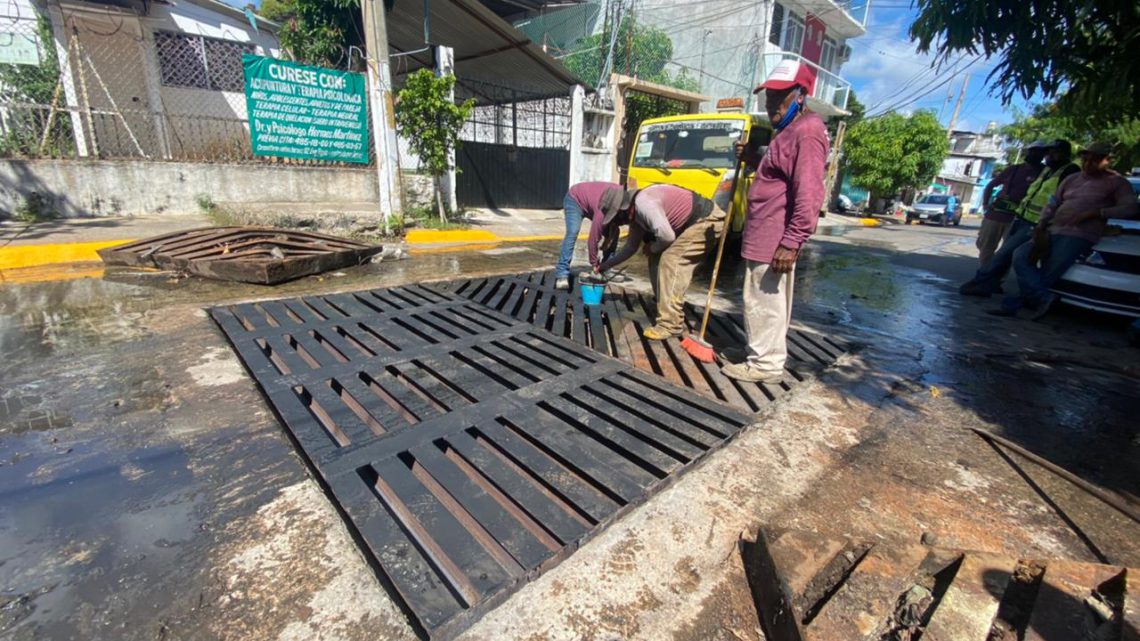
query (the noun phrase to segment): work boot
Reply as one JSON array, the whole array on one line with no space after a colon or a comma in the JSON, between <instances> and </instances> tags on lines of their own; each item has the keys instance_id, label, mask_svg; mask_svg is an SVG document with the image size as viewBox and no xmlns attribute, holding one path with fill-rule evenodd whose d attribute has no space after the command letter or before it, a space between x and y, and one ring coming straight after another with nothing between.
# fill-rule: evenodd
<instances>
[{"instance_id":1,"label":"work boot","mask_svg":"<svg viewBox=\"0 0 1140 641\"><path fill-rule=\"evenodd\" d=\"M721 373L728 377L738 381L763 383L768 384L775 384L780 383L783 379L783 372L772 372L759 369L747 362L735 363L726 365L721 368Z\"/></svg>"},{"instance_id":2,"label":"work boot","mask_svg":"<svg viewBox=\"0 0 1140 641\"><path fill-rule=\"evenodd\" d=\"M682 332L671 332L659 326L655 325L643 331L643 336L648 339L656 341L662 341L676 336L680 336Z\"/></svg>"},{"instance_id":3,"label":"work boot","mask_svg":"<svg viewBox=\"0 0 1140 641\"><path fill-rule=\"evenodd\" d=\"M570 285L568 277L560 277L556 279L555 285L555 289L567 291L570 289Z\"/></svg>"},{"instance_id":4,"label":"work boot","mask_svg":"<svg viewBox=\"0 0 1140 641\"><path fill-rule=\"evenodd\" d=\"M1050 293L1045 298L1045 299L1035 306L1027 308L1026 320L1034 321L1038 320L1046 315L1054 304L1059 300L1059 295Z\"/></svg>"},{"instance_id":5,"label":"work boot","mask_svg":"<svg viewBox=\"0 0 1140 641\"><path fill-rule=\"evenodd\" d=\"M974 281L970 281L959 287L959 292L961 295L988 298L993 294L993 291L988 287L982 285Z\"/></svg>"}]
</instances>

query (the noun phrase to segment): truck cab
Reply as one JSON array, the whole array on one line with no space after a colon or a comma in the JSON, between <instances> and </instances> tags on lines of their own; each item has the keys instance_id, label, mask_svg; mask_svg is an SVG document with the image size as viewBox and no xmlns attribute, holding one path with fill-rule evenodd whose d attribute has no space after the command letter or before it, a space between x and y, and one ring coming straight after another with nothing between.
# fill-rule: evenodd
<instances>
[{"instance_id":1,"label":"truck cab","mask_svg":"<svg viewBox=\"0 0 1140 641\"><path fill-rule=\"evenodd\" d=\"M712 114L688 114L644 120L632 145L628 175L641 188L656 184L670 184L683 187L711 199L721 181L731 181L736 162L734 148L735 141L746 141L751 149L764 149L771 140L773 132L766 115L741 113L716 113ZM746 196L752 177L741 176L734 199L735 213L746 210ZM735 214L732 229L739 232L743 224L743 216Z\"/></svg>"}]
</instances>

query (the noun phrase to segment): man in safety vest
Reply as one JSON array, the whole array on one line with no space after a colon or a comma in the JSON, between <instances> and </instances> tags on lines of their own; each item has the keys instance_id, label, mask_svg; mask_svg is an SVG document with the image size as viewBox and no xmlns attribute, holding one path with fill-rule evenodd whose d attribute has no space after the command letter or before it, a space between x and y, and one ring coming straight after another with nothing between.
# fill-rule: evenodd
<instances>
[{"instance_id":1,"label":"man in safety vest","mask_svg":"<svg viewBox=\"0 0 1140 641\"><path fill-rule=\"evenodd\" d=\"M976 243L979 253L980 266L984 266L993 255L1001 242L1005 239L1013 222L1016 218L1017 208L1038 176L1043 171L1043 162L1050 144L1042 139L1027 146L1024 162L1007 167L991 180L984 188L982 202L985 212ZM995 199L994 190L1000 187L1000 191Z\"/></svg>"},{"instance_id":2,"label":"man in safety vest","mask_svg":"<svg viewBox=\"0 0 1140 641\"><path fill-rule=\"evenodd\" d=\"M1140 214L1140 206L1130 183L1110 168L1113 145L1097 141L1081 151L1081 171L1065 179L1045 208L1036 229L1033 242L1023 246L1014 253L1013 264L1019 287L1019 296L1004 299L1001 308L991 313L1010 317L1022 309L1026 310L1028 319L1035 320L1046 313L1058 297L1049 290L1079 257L1089 252L1102 237L1108 220L1113 218L1130 219Z\"/></svg>"},{"instance_id":3,"label":"man in safety vest","mask_svg":"<svg viewBox=\"0 0 1140 641\"><path fill-rule=\"evenodd\" d=\"M1008 235L1000 248L981 269L976 272L974 278L961 286L959 290L962 295L988 297L995 293L1002 293L1001 282L1012 266L1013 256L1017 249L1029 242L1047 204L1063 180L1069 176L1078 172L1080 168L1072 162L1072 146L1068 141L1058 139L1052 143L1047 151L1045 168L1030 186L1018 207Z\"/></svg>"}]
</instances>

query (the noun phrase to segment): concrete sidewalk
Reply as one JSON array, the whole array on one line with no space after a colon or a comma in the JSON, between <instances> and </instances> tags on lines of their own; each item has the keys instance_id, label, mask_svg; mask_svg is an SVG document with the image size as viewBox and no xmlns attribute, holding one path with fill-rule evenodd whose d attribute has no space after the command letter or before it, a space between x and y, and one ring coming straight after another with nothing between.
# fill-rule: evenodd
<instances>
[{"instance_id":1,"label":"concrete sidewalk","mask_svg":"<svg viewBox=\"0 0 1140 641\"><path fill-rule=\"evenodd\" d=\"M204 215L80 219L66 219L30 224L7 221L0 222L0 283L38 282L100 276L102 271L97 251L103 248L164 234L210 226L212 221ZM463 221L469 228L444 230L410 229L403 240L416 252L455 251L464 248L489 248L497 244L560 241L566 232L562 210L512 209L476 209ZM829 228L876 226L882 223L873 219L851 218L833 214L820 219L818 232L826 235ZM590 228L586 223L578 236L584 242Z\"/></svg>"}]
</instances>

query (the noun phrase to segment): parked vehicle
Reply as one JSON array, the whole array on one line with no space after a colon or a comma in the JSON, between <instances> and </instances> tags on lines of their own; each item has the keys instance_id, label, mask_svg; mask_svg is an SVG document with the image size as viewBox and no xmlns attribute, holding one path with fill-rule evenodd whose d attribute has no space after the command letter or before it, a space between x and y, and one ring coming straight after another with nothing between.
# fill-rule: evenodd
<instances>
[{"instance_id":1,"label":"parked vehicle","mask_svg":"<svg viewBox=\"0 0 1140 641\"><path fill-rule=\"evenodd\" d=\"M963 214L961 202L954 196L947 194L927 194L915 202L907 212L906 217L907 225L916 220L923 222L937 222L944 226L948 224L959 225Z\"/></svg>"},{"instance_id":2,"label":"parked vehicle","mask_svg":"<svg viewBox=\"0 0 1140 641\"><path fill-rule=\"evenodd\" d=\"M1109 225L1119 228L1120 233L1105 235L1088 256L1073 265L1054 286L1053 291L1060 295L1062 302L1076 306L1140 319L1140 221L1112 220ZM1129 181L1140 200L1140 178L1130 176Z\"/></svg>"},{"instance_id":3,"label":"parked vehicle","mask_svg":"<svg viewBox=\"0 0 1140 641\"><path fill-rule=\"evenodd\" d=\"M642 188L655 184L671 184L685 188L712 199L717 186L724 180L731 180L736 161L734 143L745 139L752 148L761 149L769 143L773 135L771 126L766 115L739 113L718 113L714 114L686 114L645 120L640 127L632 149L628 175ZM751 181L749 176L739 182L735 195L736 211L744 211L746 207L746 194ZM743 228L743 216L734 218L732 226L735 232Z\"/></svg>"},{"instance_id":4,"label":"parked vehicle","mask_svg":"<svg viewBox=\"0 0 1140 641\"><path fill-rule=\"evenodd\" d=\"M842 215L853 215L857 212L854 204L849 197L841 193L836 199L835 206L835 210Z\"/></svg>"}]
</instances>

